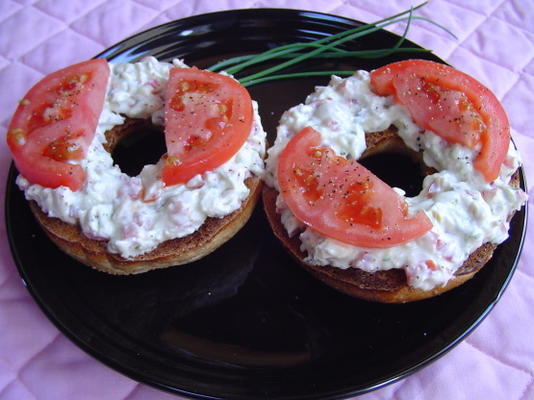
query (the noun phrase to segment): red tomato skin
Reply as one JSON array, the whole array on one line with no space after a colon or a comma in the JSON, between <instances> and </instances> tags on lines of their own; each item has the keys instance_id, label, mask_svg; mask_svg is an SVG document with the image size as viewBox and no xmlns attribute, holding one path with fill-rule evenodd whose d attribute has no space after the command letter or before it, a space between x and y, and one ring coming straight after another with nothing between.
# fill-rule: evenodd
<instances>
[{"instance_id":1,"label":"red tomato skin","mask_svg":"<svg viewBox=\"0 0 534 400\"><path fill-rule=\"evenodd\" d=\"M474 166L483 176L486 181L493 182L499 175L501 166L507 154L510 141L510 131L508 119L502 105L491 91L479 82L470 76L447 65L425 60L406 60L386 65L371 72L370 76L372 89L379 95L394 95L395 101L405 105L417 124L427 129L433 130L437 134L452 142L461 143L472 148L480 143L481 149L474 162ZM473 109L481 118L485 126L484 131L462 140L456 140L448 135L447 130L434 125L440 125L419 116L409 100L410 94L406 93L405 87L399 93L400 79L423 78L425 82L445 89L463 93L472 105ZM421 94L421 90L415 90L416 96Z\"/></svg>"},{"instance_id":2,"label":"red tomato skin","mask_svg":"<svg viewBox=\"0 0 534 400\"><path fill-rule=\"evenodd\" d=\"M80 166L63 161L59 161L46 156L47 150L54 142L70 135L74 138L68 141L77 147L75 159L83 158L94 136L99 117L103 107L105 93L109 76L109 67L104 59L94 59L69 66L48 75L31 88L20 102L8 127L7 142L18 170L29 182L51 188L66 186L75 192L83 186L86 174ZM49 110L52 115L48 118L42 118ZM63 91L62 95L57 93Z\"/></svg>"},{"instance_id":3,"label":"red tomato skin","mask_svg":"<svg viewBox=\"0 0 534 400\"><path fill-rule=\"evenodd\" d=\"M252 128L253 118L252 100L247 90L231 77L195 68L173 68L170 72L169 81L166 92L165 119L165 133L167 148L166 161L162 171L162 179L166 186L185 183L196 175L215 169L229 160L240 149L247 139Z\"/></svg>"},{"instance_id":4,"label":"red tomato skin","mask_svg":"<svg viewBox=\"0 0 534 400\"><path fill-rule=\"evenodd\" d=\"M389 248L417 238L432 228L432 223L422 210L409 218L405 215L407 208L405 201L389 186L356 161L345 159L335 155L331 149L320 148L321 138L319 133L308 126L295 135L280 154L277 169L278 181L282 197L295 217L322 235L353 245L366 248ZM357 219L347 220L348 212L355 203L347 204L355 199L351 195L355 186L363 187L360 197L367 204L359 205L355 216L364 220L361 224ZM312 160L316 152L323 152L326 156L319 161ZM310 175L306 176L306 171L313 171ZM298 175L303 175L300 184Z\"/></svg>"}]
</instances>

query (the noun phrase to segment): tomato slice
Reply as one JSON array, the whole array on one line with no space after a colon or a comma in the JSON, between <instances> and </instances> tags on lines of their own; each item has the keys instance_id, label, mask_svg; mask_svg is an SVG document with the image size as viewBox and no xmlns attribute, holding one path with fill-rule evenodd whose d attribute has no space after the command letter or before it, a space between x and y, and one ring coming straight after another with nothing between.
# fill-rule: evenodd
<instances>
[{"instance_id":1,"label":"tomato slice","mask_svg":"<svg viewBox=\"0 0 534 400\"><path fill-rule=\"evenodd\" d=\"M70 66L55 72L45 77L32 88L28 92L20 102L8 127L7 141L19 172L31 183L53 188L65 185L74 191L79 190L85 181L85 173L80 166L69 162L82 159L94 136L99 117L103 107L106 88L109 75L109 67L104 59L95 59Z\"/></svg>"},{"instance_id":2,"label":"tomato slice","mask_svg":"<svg viewBox=\"0 0 534 400\"><path fill-rule=\"evenodd\" d=\"M415 122L420 126L435 133L451 143L458 143L472 149L480 145L480 150L474 162L474 166L484 177L486 181L491 182L499 176L500 169L507 153L510 140L510 131L508 119L502 105L491 91L473 78L449 66L426 60L405 60L384 66L371 72L371 87L378 95L394 95L395 101L406 106Z\"/></svg>"},{"instance_id":3,"label":"tomato slice","mask_svg":"<svg viewBox=\"0 0 534 400\"><path fill-rule=\"evenodd\" d=\"M278 163L278 181L283 199L296 218L325 236L353 245L369 248L386 248L401 244L418 237L431 229L432 224L424 212L420 211L413 216L407 216L407 203L389 186L355 160L348 160L336 155L332 149L320 146L322 138L318 132L308 126L294 136L280 155Z\"/></svg>"},{"instance_id":4,"label":"tomato slice","mask_svg":"<svg viewBox=\"0 0 534 400\"><path fill-rule=\"evenodd\" d=\"M165 120L165 133L167 149L166 159L162 172L162 180L168 186L186 182L196 175L216 168L226 162L239 150L246 140L252 128L253 114L252 102L248 91L235 80L227 76L194 68L173 68L170 72L169 82L166 91Z\"/></svg>"}]
</instances>

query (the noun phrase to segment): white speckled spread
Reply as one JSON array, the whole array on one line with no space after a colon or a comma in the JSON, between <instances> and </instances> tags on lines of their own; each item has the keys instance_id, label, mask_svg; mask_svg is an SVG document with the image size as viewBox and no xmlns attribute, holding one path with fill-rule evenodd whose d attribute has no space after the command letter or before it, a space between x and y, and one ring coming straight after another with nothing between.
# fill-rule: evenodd
<instances>
[{"instance_id":1,"label":"white speckled spread","mask_svg":"<svg viewBox=\"0 0 534 400\"><path fill-rule=\"evenodd\" d=\"M407 146L416 151L423 151L424 162L440 172L425 177L421 194L412 198L406 198L411 215L422 209L433 223L433 228L421 237L406 243L385 249L361 248L326 237L308 228L294 217L279 194L277 200L277 209L290 236L298 234L301 241L301 250L307 253L306 262L320 266L328 265L344 269L356 267L369 272L399 268L405 269L409 285L425 290L445 284L473 251L485 243L502 243L508 236L508 216L523 205L526 199L525 193L508 185L511 176L520 164L519 155L511 144L499 177L494 183L487 183L471 163L477 153L460 145L450 144L430 131L425 131L414 123L404 106L393 104L391 97L376 96L369 88L369 73L361 70L346 80L334 76L327 87L319 87L301 104L289 109L282 117L278 128L276 142L268 152L266 177L269 184L277 189L276 167L279 155L293 135L309 125L321 133L323 144L332 147L338 155L358 159L365 149L365 132L383 131L393 124ZM426 260L432 260L439 268L433 270L427 266ZM404 195L400 188L393 189Z\"/></svg>"}]
</instances>

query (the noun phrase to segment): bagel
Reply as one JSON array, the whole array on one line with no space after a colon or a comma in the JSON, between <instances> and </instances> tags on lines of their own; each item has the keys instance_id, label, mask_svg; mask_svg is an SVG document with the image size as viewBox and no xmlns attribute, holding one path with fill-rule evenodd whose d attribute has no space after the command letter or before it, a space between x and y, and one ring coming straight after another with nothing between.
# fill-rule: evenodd
<instances>
[{"instance_id":1,"label":"bagel","mask_svg":"<svg viewBox=\"0 0 534 400\"><path fill-rule=\"evenodd\" d=\"M41 209L35 201L30 201L30 208L36 219L47 236L64 252L84 264L104 272L117 275L137 274L156 269L187 264L200 259L208 255L234 236L244 225L249 219L261 193L262 181L257 176L246 178L245 183L249 191L248 196L244 199L240 208L221 218L207 218L199 229L187 236L168 240L158 245L155 249L132 258L125 258L115 253L109 252L107 246L107 241L91 239L84 235L79 225L68 224L60 219L47 216ZM146 125L146 121L135 119L127 119L124 124L117 126L106 132L106 142L104 146L107 151L111 153L119 142L137 131L139 127Z\"/></svg>"},{"instance_id":2,"label":"bagel","mask_svg":"<svg viewBox=\"0 0 534 400\"><path fill-rule=\"evenodd\" d=\"M448 143L436 134L415 124L406 106L396 103L394 97L378 95L371 90L369 72L359 71L353 77L343 79L333 76L328 86L317 88L303 103L285 112L280 121L274 146L268 151L266 181L262 196L265 213L275 236L304 269L324 283L339 291L364 300L388 303L402 303L426 299L446 292L468 281L490 260L495 249L507 236L508 224L513 215L525 203L526 195L519 187L519 155L511 143L498 177L493 182L487 182L479 171L474 169L476 152L461 145ZM287 205L287 197L294 203L300 194L290 196L282 179L289 181L286 168L283 177L278 176L282 162L289 158L296 178L301 175L298 156L281 156L290 142L298 136L304 137L304 130L311 129L321 134L321 148L328 146L335 151L336 156L363 160L367 157L378 154L402 153L420 164L424 178L422 192L414 198L405 198L402 190L392 189L404 197L413 218L417 210L423 210L432 223L431 228L414 239L390 246L359 246L323 233L324 206L311 197L309 203L321 204L315 220L302 220L295 215L305 209L307 205ZM314 170L311 176L304 175L299 194L314 190L312 186L305 186L309 179L321 179L322 170ZM427 259L436 260L436 264L425 266ZM286 192L281 194L282 182ZM342 211L331 211L337 215ZM295 152L294 143L291 152Z\"/></svg>"},{"instance_id":3,"label":"bagel","mask_svg":"<svg viewBox=\"0 0 534 400\"><path fill-rule=\"evenodd\" d=\"M146 272L151 270L190 263L209 254L235 235L248 220L261 194L265 136L255 102L251 103L251 127L242 144L230 159L221 165L196 174L178 184L162 182L162 172L168 162L165 154L156 164L145 165L139 176L127 176L113 161L111 154L120 141L145 129L159 130L168 112L163 113L166 102L164 92L172 68L189 68L177 59L172 64L159 62L154 58L149 57L139 62L110 65L110 76L95 135L88 148L86 156L78 163L86 176L81 188L74 190L64 185L53 188L32 182L22 174L17 177L17 184L24 191L32 212L48 237L64 252L84 264L106 273L126 275ZM23 164L15 157L17 167ZM9 132L18 131L12 127Z\"/></svg>"},{"instance_id":4,"label":"bagel","mask_svg":"<svg viewBox=\"0 0 534 400\"><path fill-rule=\"evenodd\" d=\"M229 240L243 227L250 217L260 195L262 184L259 178L247 178L246 184L250 192L239 209L222 218L208 218L201 227L191 234L181 238L171 239L159 244L155 249L141 255L131 258L124 258L117 254L107 251L107 241L91 239L84 235L79 226L66 223L57 218L48 217L34 201L29 202L30 208L36 219L48 237L65 253L82 263L101 271L116 275L125 275L142 273L157 269L186 264L196 261L208 255Z\"/></svg>"},{"instance_id":5,"label":"bagel","mask_svg":"<svg viewBox=\"0 0 534 400\"><path fill-rule=\"evenodd\" d=\"M306 253L300 249L300 241L297 235L290 237L282 222L276 208L277 190L265 185L262 192L262 198L264 210L273 233L295 260L308 272L326 284L348 295L370 301L386 303L402 303L426 299L446 292L464 283L470 279L490 260L497 245L490 243L485 243L470 254L468 258L445 285L436 287L430 290L423 290L411 287L407 282L406 275L402 269L393 269L370 273L358 268L342 269L330 266L319 266L306 262ZM414 152L405 146L392 129L382 132L374 132L368 135L368 146L361 158L378 154L395 152L406 154L420 162L420 154ZM515 172L509 184L514 187L519 187L519 174ZM422 165L423 175L433 173L433 169Z\"/></svg>"}]
</instances>

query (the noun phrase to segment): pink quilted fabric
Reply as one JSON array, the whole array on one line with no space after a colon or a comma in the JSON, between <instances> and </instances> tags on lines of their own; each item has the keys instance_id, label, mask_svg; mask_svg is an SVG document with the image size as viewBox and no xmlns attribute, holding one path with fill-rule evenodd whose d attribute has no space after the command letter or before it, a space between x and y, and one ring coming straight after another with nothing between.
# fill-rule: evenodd
<instances>
[{"instance_id":1,"label":"pink quilted fabric","mask_svg":"<svg viewBox=\"0 0 534 400\"><path fill-rule=\"evenodd\" d=\"M1 0L0 7L0 122L3 132L19 97L43 75L68 64L89 58L117 41L147 28L176 19L207 12L236 8L282 7L307 9L337 14L365 21L372 21L409 8L412 0L290 0L188 0ZM439 360L408 378L360 397L367 400L390 399L503 399L519 400L534 399L534 253L534 229L527 236L523 255L511 284L491 314L468 338ZM10 253L2 220L0 236L0 400L39 399L160 400L177 398L136 382L101 364L76 347L51 324L30 297L20 280ZM534 136L529 121L532 111L532 95L534 88L534 2L518 0L483 0L475 2L460 0L434 0L420 12L439 21L459 36L456 40L435 27L419 22L415 23L409 37L459 68L474 76L491 88L504 103L512 123L513 133L524 159L528 182L534 182L534 165L529 152L534 150ZM5 146L0 146L0 182L6 181L10 158ZM1 184L0 201L3 207L5 185Z\"/></svg>"}]
</instances>

